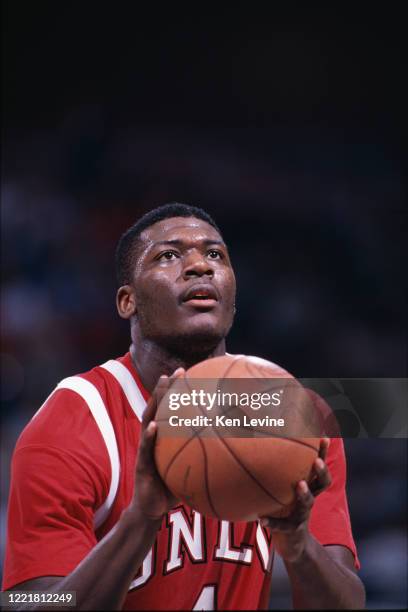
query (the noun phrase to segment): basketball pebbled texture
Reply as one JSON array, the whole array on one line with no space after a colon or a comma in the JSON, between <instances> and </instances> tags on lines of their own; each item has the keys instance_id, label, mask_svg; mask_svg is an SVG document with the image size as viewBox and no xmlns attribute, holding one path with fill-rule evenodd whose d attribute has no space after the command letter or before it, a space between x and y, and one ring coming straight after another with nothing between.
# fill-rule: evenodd
<instances>
[{"instance_id":1,"label":"basketball pebbled texture","mask_svg":"<svg viewBox=\"0 0 408 612\"><path fill-rule=\"evenodd\" d=\"M251 431L235 430L230 434L219 435L220 429L212 426L184 428L183 435L177 435L168 425L168 393L161 401L156 414L158 429L155 450L155 460L159 474L173 494L184 503L205 515L228 521L251 521L263 516L283 517L289 515L295 500L295 486L301 479L310 480L313 462L318 455L320 437L312 435L318 430L311 421L310 402L293 376L279 366L261 358L242 355L227 355L207 360L195 365L186 372L184 378L177 381L177 390L189 392L205 381L206 391L226 390L231 392L237 385L238 379L254 379L257 385L265 379L262 392L275 390L286 381L285 400L277 411L279 415L289 420L296 433L300 431L306 435L281 436L259 426ZM209 415L202 407L186 406L177 411L178 416ZM239 408L249 416L256 416L249 407ZM245 380L244 385L251 381Z\"/></svg>"}]
</instances>

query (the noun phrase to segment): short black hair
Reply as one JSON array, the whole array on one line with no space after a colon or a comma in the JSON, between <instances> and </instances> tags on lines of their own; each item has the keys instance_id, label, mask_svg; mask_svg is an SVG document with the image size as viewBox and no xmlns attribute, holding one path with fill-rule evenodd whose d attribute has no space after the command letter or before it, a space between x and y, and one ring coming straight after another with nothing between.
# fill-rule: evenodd
<instances>
[{"instance_id":1,"label":"short black hair","mask_svg":"<svg viewBox=\"0 0 408 612\"><path fill-rule=\"evenodd\" d=\"M117 245L115 257L116 271L117 281L119 286L125 285L130 283L135 263L136 247L141 234L145 229L158 222L165 219L175 217L194 217L202 220L214 227L221 236L221 233L217 225L211 216L201 208L184 203L174 202L170 202L155 208L145 214L129 228L125 232L121 237Z\"/></svg>"}]
</instances>

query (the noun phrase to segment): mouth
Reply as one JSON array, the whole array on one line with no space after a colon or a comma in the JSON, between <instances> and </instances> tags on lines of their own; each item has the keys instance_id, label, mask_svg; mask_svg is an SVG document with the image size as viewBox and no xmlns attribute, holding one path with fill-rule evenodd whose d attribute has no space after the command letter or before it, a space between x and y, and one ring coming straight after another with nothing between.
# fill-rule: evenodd
<instances>
[{"instance_id":1,"label":"mouth","mask_svg":"<svg viewBox=\"0 0 408 612\"><path fill-rule=\"evenodd\" d=\"M216 289L212 285L204 284L197 284L187 290L182 296L182 303L197 309L210 309L216 306L218 299L218 295Z\"/></svg>"}]
</instances>

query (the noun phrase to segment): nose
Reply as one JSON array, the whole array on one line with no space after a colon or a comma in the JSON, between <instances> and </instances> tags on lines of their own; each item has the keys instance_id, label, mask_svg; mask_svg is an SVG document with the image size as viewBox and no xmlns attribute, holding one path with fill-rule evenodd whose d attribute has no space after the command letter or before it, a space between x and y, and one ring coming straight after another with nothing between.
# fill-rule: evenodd
<instances>
[{"instance_id":1,"label":"nose","mask_svg":"<svg viewBox=\"0 0 408 612\"><path fill-rule=\"evenodd\" d=\"M214 276L214 270L211 261L200 253L196 251L186 256L185 261L183 272L183 278L186 279L196 276L199 277L207 275L211 278Z\"/></svg>"}]
</instances>

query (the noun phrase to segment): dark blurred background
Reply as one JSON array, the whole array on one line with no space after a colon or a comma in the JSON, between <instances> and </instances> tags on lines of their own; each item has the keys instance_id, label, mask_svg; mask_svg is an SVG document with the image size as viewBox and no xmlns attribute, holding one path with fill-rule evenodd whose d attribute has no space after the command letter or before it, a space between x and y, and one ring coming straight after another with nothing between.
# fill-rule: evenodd
<instances>
[{"instance_id":1,"label":"dark blurred background","mask_svg":"<svg viewBox=\"0 0 408 612\"><path fill-rule=\"evenodd\" d=\"M239 287L236 320L229 342L229 351L258 355L273 360L300 377L406 377L406 296L404 278L406 217L401 134L404 103L403 17L397 2L377 7L367 3L273 3L252 6L152 4L150 9L129 1L106 5L91 1L68 3L15 1L3 1L2 172L1 197L2 232L1 361L2 367L1 512L4 531L10 457L18 434L60 379L125 353L129 344L128 327L115 313L114 247L121 233L145 211L174 199L204 207L216 218L230 247ZM407 605L406 476L406 440L346 440L349 465L349 501L370 608L403 608ZM271 608L290 606L282 565L277 566Z\"/></svg>"}]
</instances>

